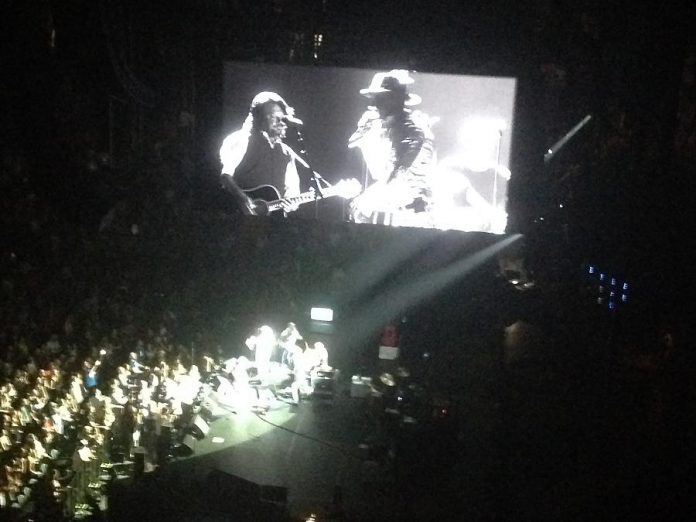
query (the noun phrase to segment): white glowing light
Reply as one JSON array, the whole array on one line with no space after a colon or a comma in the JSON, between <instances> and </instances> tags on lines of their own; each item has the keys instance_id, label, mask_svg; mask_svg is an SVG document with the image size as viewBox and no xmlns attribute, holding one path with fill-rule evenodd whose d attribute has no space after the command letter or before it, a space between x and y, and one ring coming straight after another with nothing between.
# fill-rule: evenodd
<instances>
[{"instance_id":1,"label":"white glowing light","mask_svg":"<svg viewBox=\"0 0 696 522\"><path fill-rule=\"evenodd\" d=\"M459 138L462 148L463 164L475 171L483 171L493 167L497 164L498 157L498 150L502 133L507 127L506 122L499 118L473 117L464 120L459 134Z\"/></svg>"},{"instance_id":2,"label":"white glowing light","mask_svg":"<svg viewBox=\"0 0 696 522\"><path fill-rule=\"evenodd\" d=\"M332 309L328 308L316 307L312 307L310 311L310 316L312 320L329 322L333 321L333 317L334 313Z\"/></svg>"},{"instance_id":3,"label":"white glowing light","mask_svg":"<svg viewBox=\"0 0 696 522\"><path fill-rule=\"evenodd\" d=\"M394 360L398 359L399 355L399 347L381 346L380 345L379 350L378 358L381 360Z\"/></svg>"},{"instance_id":4,"label":"white glowing light","mask_svg":"<svg viewBox=\"0 0 696 522\"><path fill-rule=\"evenodd\" d=\"M466 119L462 123L459 136L461 142L466 146L473 141L480 142L493 142L497 143L498 139L502 132L507 129L507 124L504 120L497 118L475 116Z\"/></svg>"}]
</instances>

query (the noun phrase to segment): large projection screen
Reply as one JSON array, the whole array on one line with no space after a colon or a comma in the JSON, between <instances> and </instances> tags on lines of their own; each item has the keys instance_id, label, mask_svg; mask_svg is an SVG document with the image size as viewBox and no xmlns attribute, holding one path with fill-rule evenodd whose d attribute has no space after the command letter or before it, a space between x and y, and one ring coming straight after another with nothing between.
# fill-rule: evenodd
<instances>
[{"instance_id":1,"label":"large projection screen","mask_svg":"<svg viewBox=\"0 0 696 522\"><path fill-rule=\"evenodd\" d=\"M425 184L427 206L402 207L403 212L391 212L392 206L379 208L380 202L404 186L393 184L394 177L372 174L368 157L382 154L388 164L391 144L393 160L394 139L374 140L367 146L349 141L355 134L359 122L374 99L362 95L360 91L372 85L376 74L390 72L386 70L285 65L226 61L224 69L224 87L223 126L220 137L221 145L226 136L241 128L249 112L252 99L262 91L278 93L294 110L295 118L301 120L302 126L289 124L285 143L304 158L312 169L297 165L303 192L313 185L312 170L331 184L355 178L357 182L342 185L362 191L370 190L370 199L364 193L343 203L343 218L353 219L360 202L366 200L372 203L373 215L361 214L362 221L386 225L430 227L434 228L503 233L507 223L506 204L516 82L515 78L449 75L402 71L412 82L407 87L412 104L406 108L413 120L424 124L431 133L432 152L427 164L427 171L419 172L418 182ZM386 122L379 120L381 134L385 136ZM355 194L348 190L335 201ZM295 129L301 130L299 143Z\"/></svg>"}]
</instances>

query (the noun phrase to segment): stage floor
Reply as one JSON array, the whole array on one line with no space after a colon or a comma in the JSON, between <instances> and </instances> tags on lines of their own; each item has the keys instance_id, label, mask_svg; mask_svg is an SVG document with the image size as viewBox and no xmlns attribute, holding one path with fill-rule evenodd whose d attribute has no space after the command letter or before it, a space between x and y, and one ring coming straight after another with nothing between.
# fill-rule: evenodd
<instances>
[{"instance_id":1,"label":"stage floor","mask_svg":"<svg viewBox=\"0 0 696 522\"><path fill-rule=\"evenodd\" d=\"M279 402L262 418L250 412L226 413L212 422L207 437L195 443L193 456L169 462L164 468L132 482L115 483L109 499L108 520L222 521L305 520L310 512L330 511L336 485L341 486L345 521L395 521L586 520L661 519L655 515L676 497L668 496L687 487L676 481L675 462L692 463L692 453L672 447L673 439L666 431L648 447L636 423L640 418L635 410L627 409L638 388L635 373L616 372L607 390L593 384L603 367L589 363L581 369L545 363L539 358L508 367L493 380L493 372L473 371L462 377L466 384L458 404L456 440L443 439L443 433L425 426L402 446L402 457L395 466L381 464L358 446L366 440L380 439L366 400L351 398L338 388L333 405L316 406L307 401L296 407ZM287 487L287 517L278 509L269 514L256 502L261 485ZM648 491L635 486L640 482L671 477L672 482L658 483Z\"/></svg>"},{"instance_id":2,"label":"stage floor","mask_svg":"<svg viewBox=\"0 0 696 522\"><path fill-rule=\"evenodd\" d=\"M227 520L234 506L251 504L253 511L257 487L273 486L287 489L287 513L291 520L303 520L312 513L320 513L323 520L336 511L335 494L340 489L341 509L346 515L342 520L394 520L398 502L392 465L372 461L363 443L374 439L378 430L368 411L366 399L351 398L348 392L339 388L331 401L320 399L306 399L298 405L275 398L270 401L270 409L263 415L244 408L232 414L231 408L221 405L213 409L215 419L209 423L209 433L200 441L187 436L186 444L193 449L193 455L172 459L165 467L127 485L122 485L120 493L110 503L111 518L115 520L153 518L171 520ZM230 520L287 520L275 504L274 516L249 516L236 512ZM218 479L211 481L211 474L216 475Z\"/></svg>"},{"instance_id":3,"label":"stage floor","mask_svg":"<svg viewBox=\"0 0 696 522\"><path fill-rule=\"evenodd\" d=\"M213 471L217 470L263 486L277 486L287 488L288 507L291 514L302 514L332 503L335 487L340 486L344 505L361 506L363 475L362 455L359 446L371 431L363 400L351 398L339 393L332 402L307 400L296 405L277 399L271 399L269 412L261 415L245 409L231 414L220 407L213 413L222 415L210 424L210 430L205 438L193 444L194 455L169 465L184 467L201 482Z\"/></svg>"}]
</instances>

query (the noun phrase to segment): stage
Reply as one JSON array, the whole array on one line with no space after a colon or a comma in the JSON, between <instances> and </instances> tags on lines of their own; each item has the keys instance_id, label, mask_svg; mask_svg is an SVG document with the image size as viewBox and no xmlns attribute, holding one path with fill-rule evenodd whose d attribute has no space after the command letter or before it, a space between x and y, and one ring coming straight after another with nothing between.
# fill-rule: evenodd
<instances>
[{"instance_id":1,"label":"stage","mask_svg":"<svg viewBox=\"0 0 696 522\"><path fill-rule=\"evenodd\" d=\"M345 520L375 520L394 519L398 514L400 496L395 468L386 454L376 456L366 443L374 445L380 437L380 428L366 398L351 398L347 388L340 386L333 400L321 398L305 398L297 405L275 398L269 401L270 409L262 415L248 408L232 413L231 408L219 405L211 410L214 417L204 438L186 437L186 445L194 452L190 456L174 458L161 469L145 474L142 478L115 484L109 508L109 517L116 520L153 518L172 520L302 520L314 512L327 521L342 514Z\"/></svg>"},{"instance_id":2,"label":"stage","mask_svg":"<svg viewBox=\"0 0 696 522\"><path fill-rule=\"evenodd\" d=\"M351 397L345 384L338 387L333 403L303 402L297 406L274 400L265 416L248 410L235 413L219 408L203 440L186 439L194 454L172 460L160 469L131 480L114 481L109 490L108 520L222 521L305 520L312 511L321 515L317 520L369 521L566 520L641 519L638 515L656 502L668 502L642 494L631 485L654 475L656 481L667 472L668 460L635 461L636 451L656 458L668 446L669 435L649 449L635 427L636 410L625 410L636 390L636 376L630 372L612 371L615 381L606 389L596 384L597 377L608 370L601 360L582 359L571 364L562 350L528 352L522 360L497 360L483 344L475 355L473 346L442 359L436 371L439 385L451 389L446 423L436 419L413 426L405 422L388 437L389 422L381 409L367 398ZM456 391L453 376L443 381L446 367L460 368ZM655 495L664 491L656 486Z\"/></svg>"}]
</instances>

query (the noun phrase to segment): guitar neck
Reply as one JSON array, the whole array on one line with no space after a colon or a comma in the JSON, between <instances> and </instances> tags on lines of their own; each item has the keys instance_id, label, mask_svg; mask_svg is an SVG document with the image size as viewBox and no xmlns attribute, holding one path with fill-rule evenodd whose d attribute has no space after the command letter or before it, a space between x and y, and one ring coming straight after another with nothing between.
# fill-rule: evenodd
<instances>
[{"instance_id":1,"label":"guitar neck","mask_svg":"<svg viewBox=\"0 0 696 522\"><path fill-rule=\"evenodd\" d=\"M268 211L271 212L276 211L282 209L284 203L297 204L303 204L315 200L317 197L315 193L311 191L295 196L289 197L273 201L267 202Z\"/></svg>"},{"instance_id":2,"label":"guitar neck","mask_svg":"<svg viewBox=\"0 0 696 522\"><path fill-rule=\"evenodd\" d=\"M302 193L298 195L277 199L266 198L262 197L254 199L254 203L263 202L264 213L270 213L281 209L287 204L299 206L299 205L320 199L324 199L336 196L347 198L355 197L360 191L360 185L358 181L354 179L342 180L335 185L325 188L319 193L313 190ZM271 187L276 198L280 195L275 188ZM246 191L248 196L250 191Z\"/></svg>"}]
</instances>

